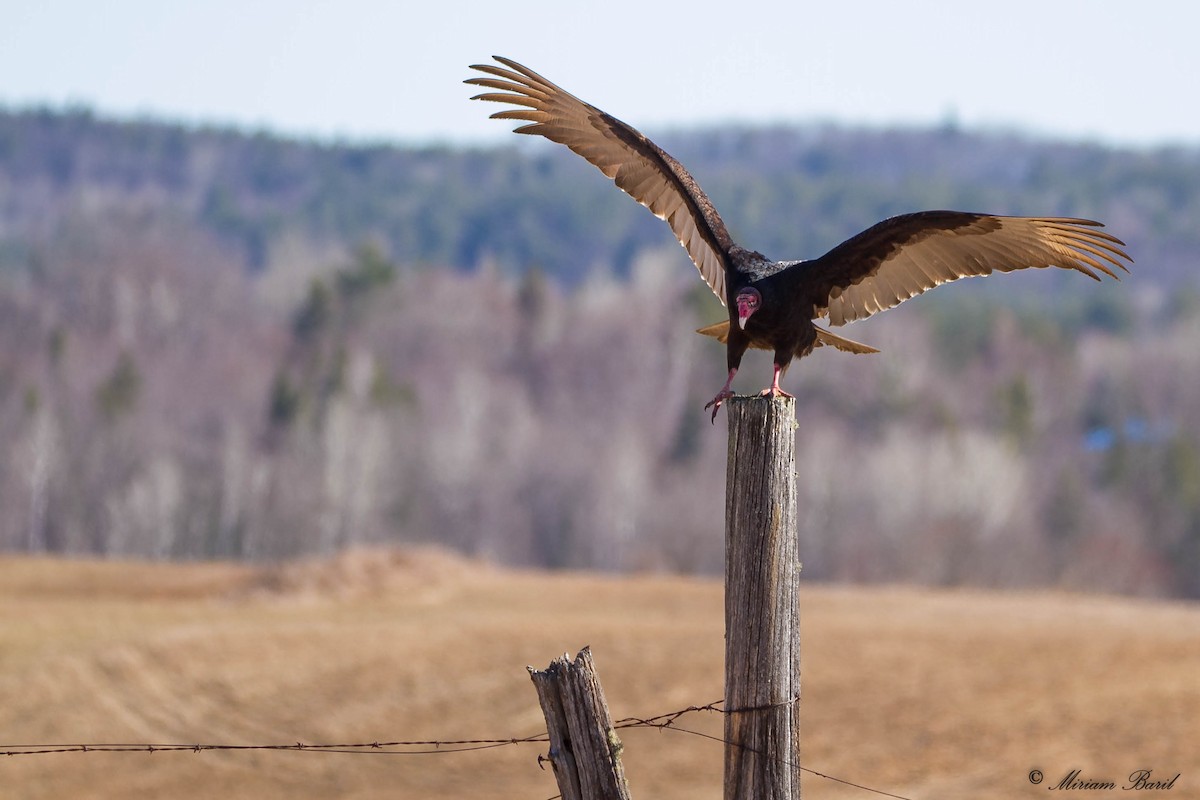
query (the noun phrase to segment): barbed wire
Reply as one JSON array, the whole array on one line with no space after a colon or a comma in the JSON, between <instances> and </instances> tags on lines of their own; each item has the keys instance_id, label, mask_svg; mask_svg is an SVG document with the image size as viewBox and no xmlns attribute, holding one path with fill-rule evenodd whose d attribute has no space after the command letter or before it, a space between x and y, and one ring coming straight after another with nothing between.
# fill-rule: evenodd
<instances>
[{"instance_id":1,"label":"barbed wire","mask_svg":"<svg viewBox=\"0 0 1200 800\"><path fill-rule=\"evenodd\" d=\"M68 743L35 745L13 744L0 744L0 756L15 756L97 752L140 752L144 753L188 751L198 753L206 751L296 751L353 754L427 755L457 753L534 742L548 742L548 738L542 734L536 736L502 739L446 740L421 740L355 743L304 743L244 745L204 743L187 744L179 743ZM395 750L399 747L426 747L421 750Z\"/></svg>"},{"instance_id":2,"label":"barbed wire","mask_svg":"<svg viewBox=\"0 0 1200 800\"><path fill-rule=\"evenodd\" d=\"M0 756L13 757L40 755L86 753L137 753L231 751L269 751L369 755L428 755L462 753L516 745L549 742L549 736L544 732L522 737L428 740L407 740L342 743L306 743L302 742L267 744L175 743L84 743L0 744ZM723 709L724 699L701 705L695 705L650 717L627 717L613 722L614 729L649 728L679 732L728 745L732 744L723 737L677 726L676 722L687 715L703 712L723 714L746 713L765 710L798 702L798 697L778 703L734 709ZM908 798L814 770L784 759L776 759L779 763L818 777L882 796L903 800ZM754 748L738 745L750 752L766 755Z\"/></svg>"},{"instance_id":3,"label":"barbed wire","mask_svg":"<svg viewBox=\"0 0 1200 800\"><path fill-rule=\"evenodd\" d=\"M683 728L673 724L676 720L690 712L707 711L725 714L744 713L771 709L797 702L801 698L797 696L788 700L766 705L727 710L719 707L725 702L721 700L702 706L690 706L681 710L644 719L632 717L614 722L614 728L641 727L650 727L684 733L728 745L733 744L723 737ZM911 800L905 797L870 787L804 767L789 760L776 758L777 762L815 776L869 792L899 800ZM759 750L742 745L736 745L749 752L766 755Z\"/></svg>"}]
</instances>

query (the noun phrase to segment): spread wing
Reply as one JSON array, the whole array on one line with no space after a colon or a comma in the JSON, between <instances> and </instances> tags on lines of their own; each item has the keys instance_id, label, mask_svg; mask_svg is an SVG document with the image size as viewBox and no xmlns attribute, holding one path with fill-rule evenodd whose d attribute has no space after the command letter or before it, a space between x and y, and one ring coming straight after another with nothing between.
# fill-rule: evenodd
<instances>
[{"instance_id":1,"label":"spread wing","mask_svg":"<svg viewBox=\"0 0 1200 800\"><path fill-rule=\"evenodd\" d=\"M613 180L617 186L668 223L714 293L725 304L725 274L728 250L732 243L724 225L710 201L683 166L634 128L586 103L518 63L500 56L493 57L508 69L488 64L470 67L492 77L474 77L464 82L498 91L476 95L473 99L506 103L519 107L494 113L490 118L520 120L530 123L514 129L516 133L538 135L567 146Z\"/></svg>"},{"instance_id":2,"label":"spread wing","mask_svg":"<svg viewBox=\"0 0 1200 800\"><path fill-rule=\"evenodd\" d=\"M1057 267L1077 270L1099 281L1098 271L1117 279L1114 268L1129 272L1123 261L1133 262L1123 249L1124 242L1098 229L1102 224L1086 219L1009 217L950 211L929 211L892 217L855 236L814 261L798 266L812 283L817 317L827 316L830 324L836 326L871 316L941 284L961 278L1029 268Z\"/></svg>"}]
</instances>

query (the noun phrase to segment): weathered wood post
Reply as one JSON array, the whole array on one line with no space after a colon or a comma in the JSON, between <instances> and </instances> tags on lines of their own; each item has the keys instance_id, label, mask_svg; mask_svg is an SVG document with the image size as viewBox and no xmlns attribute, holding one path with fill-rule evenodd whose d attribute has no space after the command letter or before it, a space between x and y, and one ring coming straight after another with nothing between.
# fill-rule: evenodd
<instances>
[{"instance_id":1,"label":"weathered wood post","mask_svg":"<svg viewBox=\"0 0 1200 800\"><path fill-rule=\"evenodd\" d=\"M585 647L573 662L565 655L554 660L546 670L529 669L546 721L550 744L550 760L563 800L630 800L621 757L622 744L616 734L589 648Z\"/></svg>"},{"instance_id":2,"label":"weathered wood post","mask_svg":"<svg viewBox=\"0 0 1200 800\"><path fill-rule=\"evenodd\" d=\"M724 800L795 800L800 797L799 741L800 729L800 657L798 579L800 563L798 554L794 455L795 445L795 402L792 398L732 397L727 404L729 427L726 501L725 586L726 633L725 746Z\"/></svg>"}]
</instances>

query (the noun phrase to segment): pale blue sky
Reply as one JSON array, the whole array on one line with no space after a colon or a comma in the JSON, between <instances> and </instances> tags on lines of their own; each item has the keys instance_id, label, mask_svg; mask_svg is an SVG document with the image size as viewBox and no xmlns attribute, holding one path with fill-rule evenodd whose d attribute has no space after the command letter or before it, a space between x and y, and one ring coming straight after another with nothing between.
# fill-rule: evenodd
<instances>
[{"instance_id":1,"label":"pale blue sky","mask_svg":"<svg viewBox=\"0 0 1200 800\"><path fill-rule=\"evenodd\" d=\"M1004 127L1054 136L1127 144L1200 143L1200 4L1190 2L1010 0L992 3L940 2L821 2L622 0L582 3L542 0L509 3L239 0L176 3L170 0L0 0L0 105L82 103L106 114L237 125L297 135L414 142L498 140L510 126L485 119L492 107L468 102L467 67L496 53L516 58L572 92L646 131L728 120L748 122L829 120L850 123L936 124L952 117L965 127Z\"/></svg>"}]
</instances>

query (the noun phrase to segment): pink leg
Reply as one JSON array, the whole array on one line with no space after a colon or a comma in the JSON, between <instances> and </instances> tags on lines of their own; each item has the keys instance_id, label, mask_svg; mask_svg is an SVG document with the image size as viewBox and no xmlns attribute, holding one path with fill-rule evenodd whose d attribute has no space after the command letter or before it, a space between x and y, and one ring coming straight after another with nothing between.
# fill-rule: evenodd
<instances>
[{"instance_id":1,"label":"pink leg","mask_svg":"<svg viewBox=\"0 0 1200 800\"><path fill-rule=\"evenodd\" d=\"M734 395L731 389L732 382L738 370L736 367L730 369L727 380L722 388L717 394L704 408L708 410L711 406L712 410L712 421L715 425L715 418L723 402Z\"/></svg>"},{"instance_id":2,"label":"pink leg","mask_svg":"<svg viewBox=\"0 0 1200 800\"><path fill-rule=\"evenodd\" d=\"M770 388L763 391L761 396L794 398L794 395L788 393L780 388L779 383L780 377L783 369L780 365L775 364L772 384Z\"/></svg>"}]
</instances>

